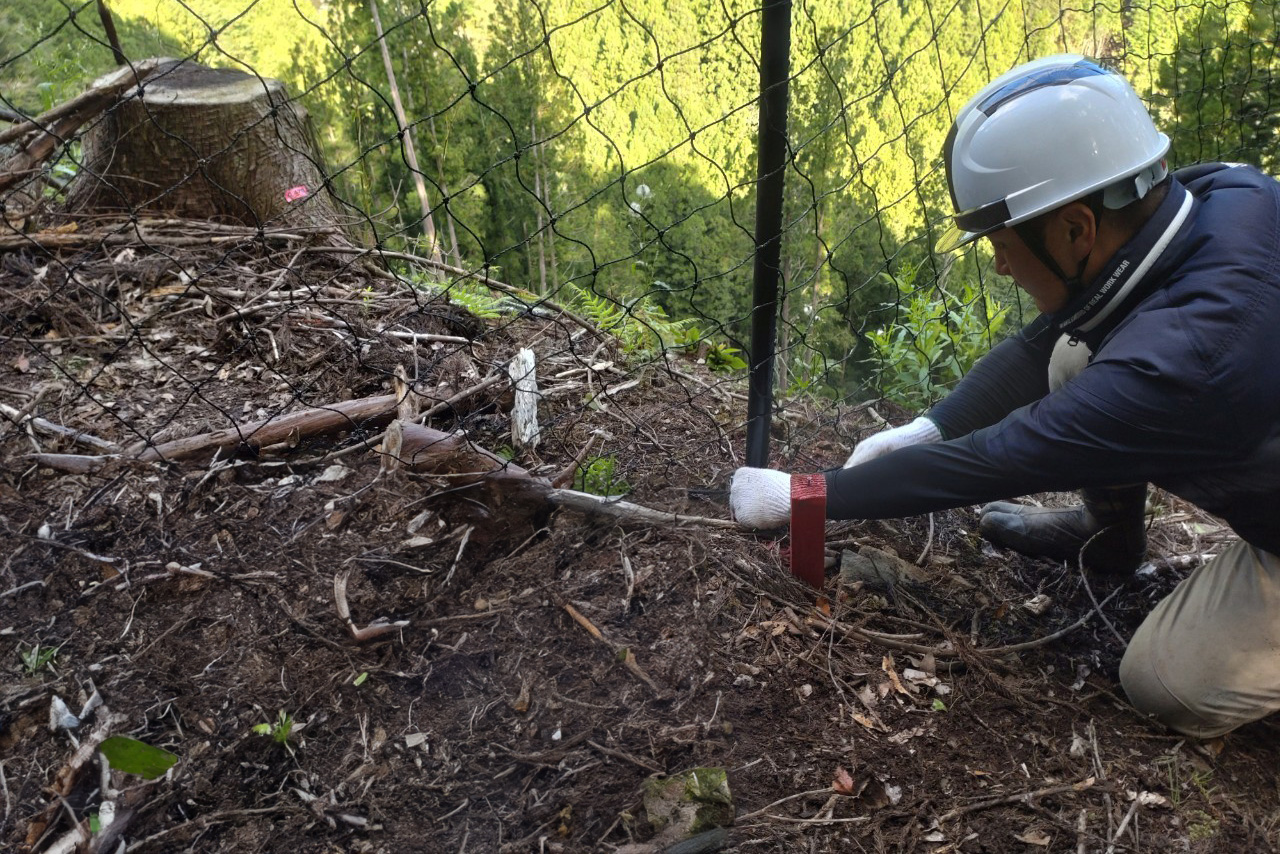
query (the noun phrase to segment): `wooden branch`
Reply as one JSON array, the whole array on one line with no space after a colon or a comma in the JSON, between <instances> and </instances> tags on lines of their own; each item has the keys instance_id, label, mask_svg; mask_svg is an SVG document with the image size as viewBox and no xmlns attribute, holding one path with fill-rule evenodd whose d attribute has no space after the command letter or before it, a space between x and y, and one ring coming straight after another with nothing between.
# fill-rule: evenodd
<instances>
[{"instance_id":1,"label":"wooden branch","mask_svg":"<svg viewBox=\"0 0 1280 854\"><path fill-rule=\"evenodd\" d=\"M1053 786L1033 791L1017 793L1012 795L991 798L951 810L939 817L939 824L946 822L960 816L999 805L1019 803L1030 803L1040 798L1053 795L1084 791L1094 786L1096 780L1091 775L1076 783Z\"/></svg>"},{"instance_id":2,"label":"wooden branch","mask_svg":"<svg viewBox=\"0 0 1280 854\"><path fill-rule=\"evenodd\" d=\"M114 443L85 432L71 428L37 417L33 417L5 404L0 404L0 413L20 424L25 421L38 431L50 435L66 439L74 443L81 444L100 452L110 454L116 453L120 450Z\"/></svg>"},{"instance_id":3,"label":"wooden branch","mask_svg":"<svg viewBox=\"0 0 1280 854\"><path fill-rule=\"evenodd\" d=\"M576 474L587 458L596 441L600 436L599 431L593 431L573 461L550 480L555 488L561 488L573 483Z\"/></svg>"},{"instance_id":4,"label":"wooden branch","mask_svg":"<svg viewBox=\"0 0 1280 854\"><path fill-rule=\"evenodd\" d=\"M70 474L92 474L100 471L111 463L125 458L117 454L101 455L96 456L88 455L41 453L26 455L26 457L36 464L60 472Z\"/></svg>"},{"instance_id":5,"label":"wooden branch","mask_svg":"<svg viewBox=\"0 0 1280 854\"><path fill-rule=\"evenodd\" d=\"M739 524L730 520L670 513L656 510L629 502L566 489L553 489L547 498L555 506L591 515L602 515L623 523L627 523L676 527L696 526L724 529L743 530Z\"/></svg>"},{"instance_id":6,"label":"wooden branch","mask_svg":"<svg viewBox=\"0 0 1280 854\"><path fill-rule=\"evenodd\" d=\"M136 84L140 84L157 71L161 63L175 61L159 58L143 60L129 68L121 68L96 80L90 89L34 118L19 123L0 133L0 145L12 142L33 131L39 131L54 122L67 116L84 112L87 106L94 105L105 96L115 97Z\"/></svg>"},{"instance_id":7,"label":"wooden branch","mask_svg":"<svg viewBox=\"0 0 1280 854\"><path fill-rule=\"evenodd\" d=\"M35 132L33 138L21 144L17 153L10 157L0 168L0 192L28 176L83 124L112 105L126 92L158 72L164 64L174 60L150 59L118 70L98 79L89 90L31 120L19 123L0 133L0 146L17 140L29 133Z\"/></svg>"},{"instance_id":8,"label":"wooden branch","mask_svg":"<svg viewBox=\"0 0 1280 854\"><path fill-rule=\"evenodd\" d=\"M394 462L384 463L384 467L403 468L409 471L449 476L460 484L490 482L500 489L519 493L527 501L575 511L584 514L605 516L620 524L655 525L674 527L696 526L740 530L738 523L728 520L670 513L619 500L571 490L553 488L546 479L534 476L523 468L472 442L462 433L447 433L420 425L396 421L389 425L384 436L382 453Z\"/></svg>"},{"instance_id":9,"label":"wooden branch","mask_svg":"<svg viewBox=\"0 0 1280 854\"><path fill-rule=\"evenodd\" d=\"M609 641L591 621L575 608L572 604L564 603L563 608L576 622L597 640L610 649L618 660L622 662L627 669L657 695L662 696L664 692L640 666L634 655L629 648Z\"/></svg>"},{"instance_id":10,"label":"wooden branch","mask_svg":"<svg viewBox=\"0 0 1280 854\"><path fill-rule=\"evenodd\" d=\"M461 391L447 399L439 402L417 416L416 421L422 422L436 414L451 408L457 404L493 386L507 381L507 377L503 374L495 373L482 380L475 385ZM335 451L325 457L324 461L335 459L355 453L362 450L376 450L378 444L383 442L386 434L378 434L350 447Z\"/></svg>"},{"instance_id":11,"label":"wooden branch","mask_svg":"<svg viewBox=\"0 0 1280 854\"><path fill-rule=\"evenodd\" d=\"M0 235L0 250L30 247L53 250L91 245L114 246L136 246L140 244L151 246L195 247L239 244L251 241L271 240L285 242L299 242L309 239L297 229L286 231L264 230L260 232L247 230L244 234L172 235L150 234L139 228L136 234L126 230L70 232L37 232Z\"/></svg>"},{"instance_id":12,"label":"wooden branch","mask_svg":"<svg viewBox=\"0 0 1280 854\"><path fill-rule=\"evenodd\" d=\"M114 19L104 0L97 0L97 5L99 16L112 51L113 57L117 65L126 65L128 60L122 49L115 25Z\"/></svg>"},{"instance_id":13,"label":"wooden branch","mask_svg":"<svg viewBox=\"0 0 1280 854\"><path fill-rule=\"evenodd\" d=\"M409 625L409 621L388 622L380 618L368 626L362 628L357 626L351 617L347 596L347 583L351 570L347 570L334 576L334 592L336 608L339 616L344 622L355 641L360 642L373 639L387 634L396 633Z\"/></svg>"},{"instance_id":14,"label":"wooden branch","mask_svg":"<svg viewBox=\"0 0 1280 854\"><path fill-rule=\"evenodd\" d=\"M143 462L187 460L245 444L255 450L292 438L317 436L371 422L378 423L393 416L398 402L394 393L358 399L317 407L147 447L134 446L126 453Z\"/></svg>"}]
</instances>

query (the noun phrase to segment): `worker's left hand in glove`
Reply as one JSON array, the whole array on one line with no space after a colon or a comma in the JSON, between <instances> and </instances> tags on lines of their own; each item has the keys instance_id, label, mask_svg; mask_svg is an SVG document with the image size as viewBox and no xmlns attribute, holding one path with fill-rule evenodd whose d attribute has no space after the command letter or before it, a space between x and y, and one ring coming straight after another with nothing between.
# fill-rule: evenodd
<instances>
[{"instance_id":1,"label":"worker's left hand in glove","mask_svg":"<svg viewBox=\"0 0 1280 854\"><path fill-rule=\"evenodd\" d=\"M908 446L935 443L943 439L938 427L931 419L922 416L907 425L882 431L859 442L843 467L850 468Z\"/></svg>"},{"instance_id":2,"label":"worker's left hand in glove","mask_svg":"<svg viewBox=\"0 0 1280 854\"><path fill-rule=\"evenodd\" d=\"M733 518L744 526L763 529L778 528L789 523L791 511L791 476L787 473L763 468L741 467L733 474L730 489L730 511Z\"/></svg>"}]
</instances>

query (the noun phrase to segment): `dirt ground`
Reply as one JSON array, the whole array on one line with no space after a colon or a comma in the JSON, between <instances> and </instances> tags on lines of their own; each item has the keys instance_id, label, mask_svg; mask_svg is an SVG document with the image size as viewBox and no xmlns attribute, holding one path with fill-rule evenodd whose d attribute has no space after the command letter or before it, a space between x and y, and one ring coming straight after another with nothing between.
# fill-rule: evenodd
<instances>
[{"instance_id":1,"label":"dirt ground","mask_svg":"<svg viewBox=\"0 0 1280 854\"><path fill-rule=\"evenodd\" d=\"M0 849L17 851L380 852L609 852L656 835L642 798L648 778L702 768L724 769L736 817L716 846L730 852L1266 852L1277 845L1277 726L1264 720L1215 743L1193 743L1145 723L1124 700L1115 676L1125 637L1189 569L1231 536L1219 524L1166 495L1152 494L1151 565L1132 579L1106 578L995 550L978 538L972 509L913 519L827 525L830 555L872 546L915 563L919 573L892 586L842 582L833 567L821 595L788 576L785 540L697 522L640 524L541 504L438 474L394 468L372 448L388 419L357 420L318 436L294 432L266 448L246 439L180 462L127 462L143 447L341 401L392 393L395 368L404 366L422 410L463 394L426 421L497 453L512 453L506 381L466 395L525 346L539 353L541 445L513 459L538 478L565 471L587 445L628 501L670 514L726 519L720 488L742 459L743 382L697 365L695 355L631 364L608 337L549 307L485 321L342 257L249 240L216 244L155 225L146 243L92 238L48 251L34 244L0 255L0 454L0 531ZM855 438L877 428L871 410L795 401L775 419L775 465L804 471L840 464ZM103 771L90 748L106 734L130 736L178 755L177 766L155 781ZM77 713L95 693L102 701L75 729L49 729L55 696ZM359 641L339 613L334 580L345 580L351 625L401 624ZM83 474L34 453L105 457ZM116 822L102 828L102 803L114 802ZM75 847L92 816L98 833Z\"/></svg>"}]
</instances>

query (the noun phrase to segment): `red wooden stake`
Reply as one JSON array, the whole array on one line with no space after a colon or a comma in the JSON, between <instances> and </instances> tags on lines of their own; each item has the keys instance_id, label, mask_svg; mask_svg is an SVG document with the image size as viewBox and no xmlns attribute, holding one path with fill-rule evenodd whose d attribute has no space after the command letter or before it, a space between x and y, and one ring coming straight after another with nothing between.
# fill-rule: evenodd
<instances>
[{"instance_id":1,"label":"red wooden stake","mask_svg":"<svg viewBox=\"0 0 1280 854\"><path fill-rule=\"evenodd\" d=\"M826 504L825 477L821 474L792 474L791 482L790 562L792 575L801 578L817 589L822 589L825 580L824 559Z\"/></svg>"}]
</instances>

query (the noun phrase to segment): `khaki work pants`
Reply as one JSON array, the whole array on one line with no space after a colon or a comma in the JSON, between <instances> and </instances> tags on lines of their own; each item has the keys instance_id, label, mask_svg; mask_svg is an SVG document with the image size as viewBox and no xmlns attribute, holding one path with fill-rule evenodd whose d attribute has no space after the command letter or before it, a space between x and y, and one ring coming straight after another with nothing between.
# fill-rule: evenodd
<instances>
[{"instance_id":1,"label":"khaki work pants","mask_svg":"<svg viewBox=\"0 0 1280 854\"><path fill-rule=\"evenodd\" d=\"M1239 540L1184 580L1152 610L1130 641L1120 667L1121 683L1131 703L1140 711L1172 729L1191 737L1214 738L1280 709L1280 558ZM1055 390L1085 367L1090 353L1081 342L1070 346L1065 335L1055 347L1049 368L1050 387Z\"/></svg>"}]
</instances>

